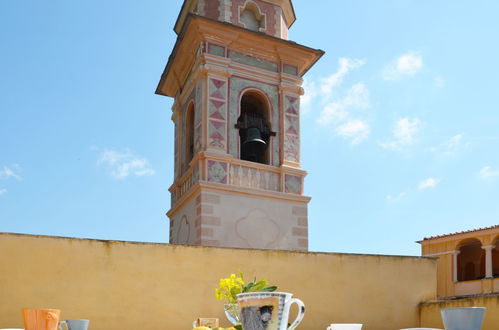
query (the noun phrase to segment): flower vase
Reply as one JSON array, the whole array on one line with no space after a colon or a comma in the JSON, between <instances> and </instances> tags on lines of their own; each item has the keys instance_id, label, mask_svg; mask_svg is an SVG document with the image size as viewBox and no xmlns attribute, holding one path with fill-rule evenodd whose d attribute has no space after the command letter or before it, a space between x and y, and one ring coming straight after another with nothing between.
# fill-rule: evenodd
<instances>
[{"instance_id":1,"label":"flower vase","mask_svg":"<svg viewBox=\"0 0 499 330\"><path fill-rule=\"evenodd\" d=\"M239 307L237 303L228 303L224 305L224 308L225 314L228 320L234 325L240 324Z\"/></svg>"}]
</instances>

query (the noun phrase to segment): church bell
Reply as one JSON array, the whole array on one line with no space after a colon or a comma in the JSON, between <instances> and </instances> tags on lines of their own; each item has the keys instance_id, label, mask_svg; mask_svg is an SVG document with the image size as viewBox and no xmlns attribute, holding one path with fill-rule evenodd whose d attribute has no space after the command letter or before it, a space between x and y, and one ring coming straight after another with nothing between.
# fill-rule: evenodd
<instances>
[{"instance_id":1,"label":"church bell","mask_svg":"<svg viewBox=\"0 0 499 330\"><path fill-rule=\"evenodd\" d=\"M251 127L246 130L246 138L242 145L242 159L254 162L262 162L262 152L266 149L267 143L262 139L261 132L258 128Z\"/></svg>"},{"instance_id":2,"label":"church bell","mask_svg":"<svg viewBox=\"0 0 499 330\"><path fill-rule=\"evenodd\" d=\"M264 147L266 146L266 142L262 139L261 133L259 129L255 127L252 127L247 129L246 135L246 139L243 143L244 146L254 145L260 147Z\"/></svg>"},{"instance_id":3,"label":"church bell","mask_svg":"<svg viewBox=\"0 0 499 330\"><path fill-rule=\"evenodd\" d=\"M236 126L239 130L241 145L241 159L253 162L262 163L267 163L265 150L268 148L269 138L272 133L264 121L263 116L257 112L243 112L239 118Z\"/></svg>"}]
</instances>

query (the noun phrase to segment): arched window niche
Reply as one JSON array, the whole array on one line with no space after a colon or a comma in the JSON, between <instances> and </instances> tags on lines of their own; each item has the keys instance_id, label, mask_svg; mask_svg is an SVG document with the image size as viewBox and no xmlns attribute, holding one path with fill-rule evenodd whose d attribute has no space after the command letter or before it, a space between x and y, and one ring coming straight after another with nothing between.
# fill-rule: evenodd
<instances>
[{"instance_id":1,"label":"arched window niche","mask_svg":"<svg viewBox=\"0 0 499 330\"><path fill-rule=\"evenodd\" d=\"M263 164L270 164L270 137L276 134L271 131L270 114L270 108L267 101L267 98L257 91L247 91L242 95L240 103L240 114L236 126L239 130L239 141L240 159Z\"/></svg>"},{"instance_id":2,"label":"arched window niche","mask_svg":"<svg viewBox=\"0 0 499 330\"><path fill-rule=\"evenodd\" d=\"M240 14L239 21L248 29L254 31L259 31L265 28L265 15L261 14L257 4L252 1L248 1L245 6L240 8Z\"/></svg>"},{"instance_id":3,"label":"arched window niche","mask_svg":"<svg viewBox=\"0 0 499 330\"><path fill-rule=\"evenodd\" d=\"M470 239L460 243L458 249L460 252L457 257L457 281L464 281L479 280L485 278L485 251L482 247L482 243L477 239Z\"/></svg>"},{"instance_id":4,"label":"arched window niche","mask_svg":"<svg viewBox=\"0 0 499 330\"><path fill-rule=\"evenodd\" d=\"M194 155L194 103L191 102L188 107L186 114L185 123L185 168L187 169L189 166L189 164L192 159Z\"/></svg>"},{"instance_id":5,"label":"arched window niche","mask_svg":"<svg viewBox=\"0 0 499 330\"><path fill-rule=\"evenodd\" d=\"M492 250L492 263L493 277L498 278L499 276L499 235L494 241L493 245L495 245L495 246Z\"/></svg>"}]
</instances>

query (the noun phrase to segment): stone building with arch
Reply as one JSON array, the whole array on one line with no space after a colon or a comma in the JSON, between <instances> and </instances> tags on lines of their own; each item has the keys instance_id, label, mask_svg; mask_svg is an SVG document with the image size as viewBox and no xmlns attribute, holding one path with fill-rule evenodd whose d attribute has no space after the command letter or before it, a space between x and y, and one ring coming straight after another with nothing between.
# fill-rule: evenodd
<instances>
[{"instance_id":1,"label":"stone building with arch","mask_svg":"<svg viewBox=\"0 0 499 330\"><path fill-rule=\"evenodd\" d=\"M499 225L489 227L425 238L419 242L422 248L422 256L437 257L439 261L437 269L437 293L439 297L469 296L494 293L499 293Z\"/></svg>"}]
</instances>

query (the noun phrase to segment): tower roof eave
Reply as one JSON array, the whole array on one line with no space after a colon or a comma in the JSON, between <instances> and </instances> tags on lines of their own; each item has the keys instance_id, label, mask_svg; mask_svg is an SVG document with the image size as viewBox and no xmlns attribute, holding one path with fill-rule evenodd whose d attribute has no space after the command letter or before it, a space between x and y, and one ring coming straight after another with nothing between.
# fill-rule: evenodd
<instances>
[{"instance_id":1,"label":"tower roof eave","mask_svg":"<svg viewBox=\"0 0 499 330\"><path fill-rule=\"evenodd\" d=\"M324 54L324 51L312 48L287 40L271 36L266 34L245 29L226 22L222 22L193 14L188 14L187 18L182 30L178 36L174 47L160 80L156 90L156 94L174 97L184 82L188 75L195 60L194 51L204 39L203 33L209 30L210 34L219 33L224 37L228 35L232 36L230 42L231 46L247 38L253 38L258 37L262 42L254 45L255 48L259 47L262 52L289 55L291 53L299 54L300 58L298 69L298 74L301 78ZM193 54L190 56L177 56L180 54ZM174 70L175 66L180 69ZM269 49L269 45L274 46Z\"/></svg>"}]
</instances>

